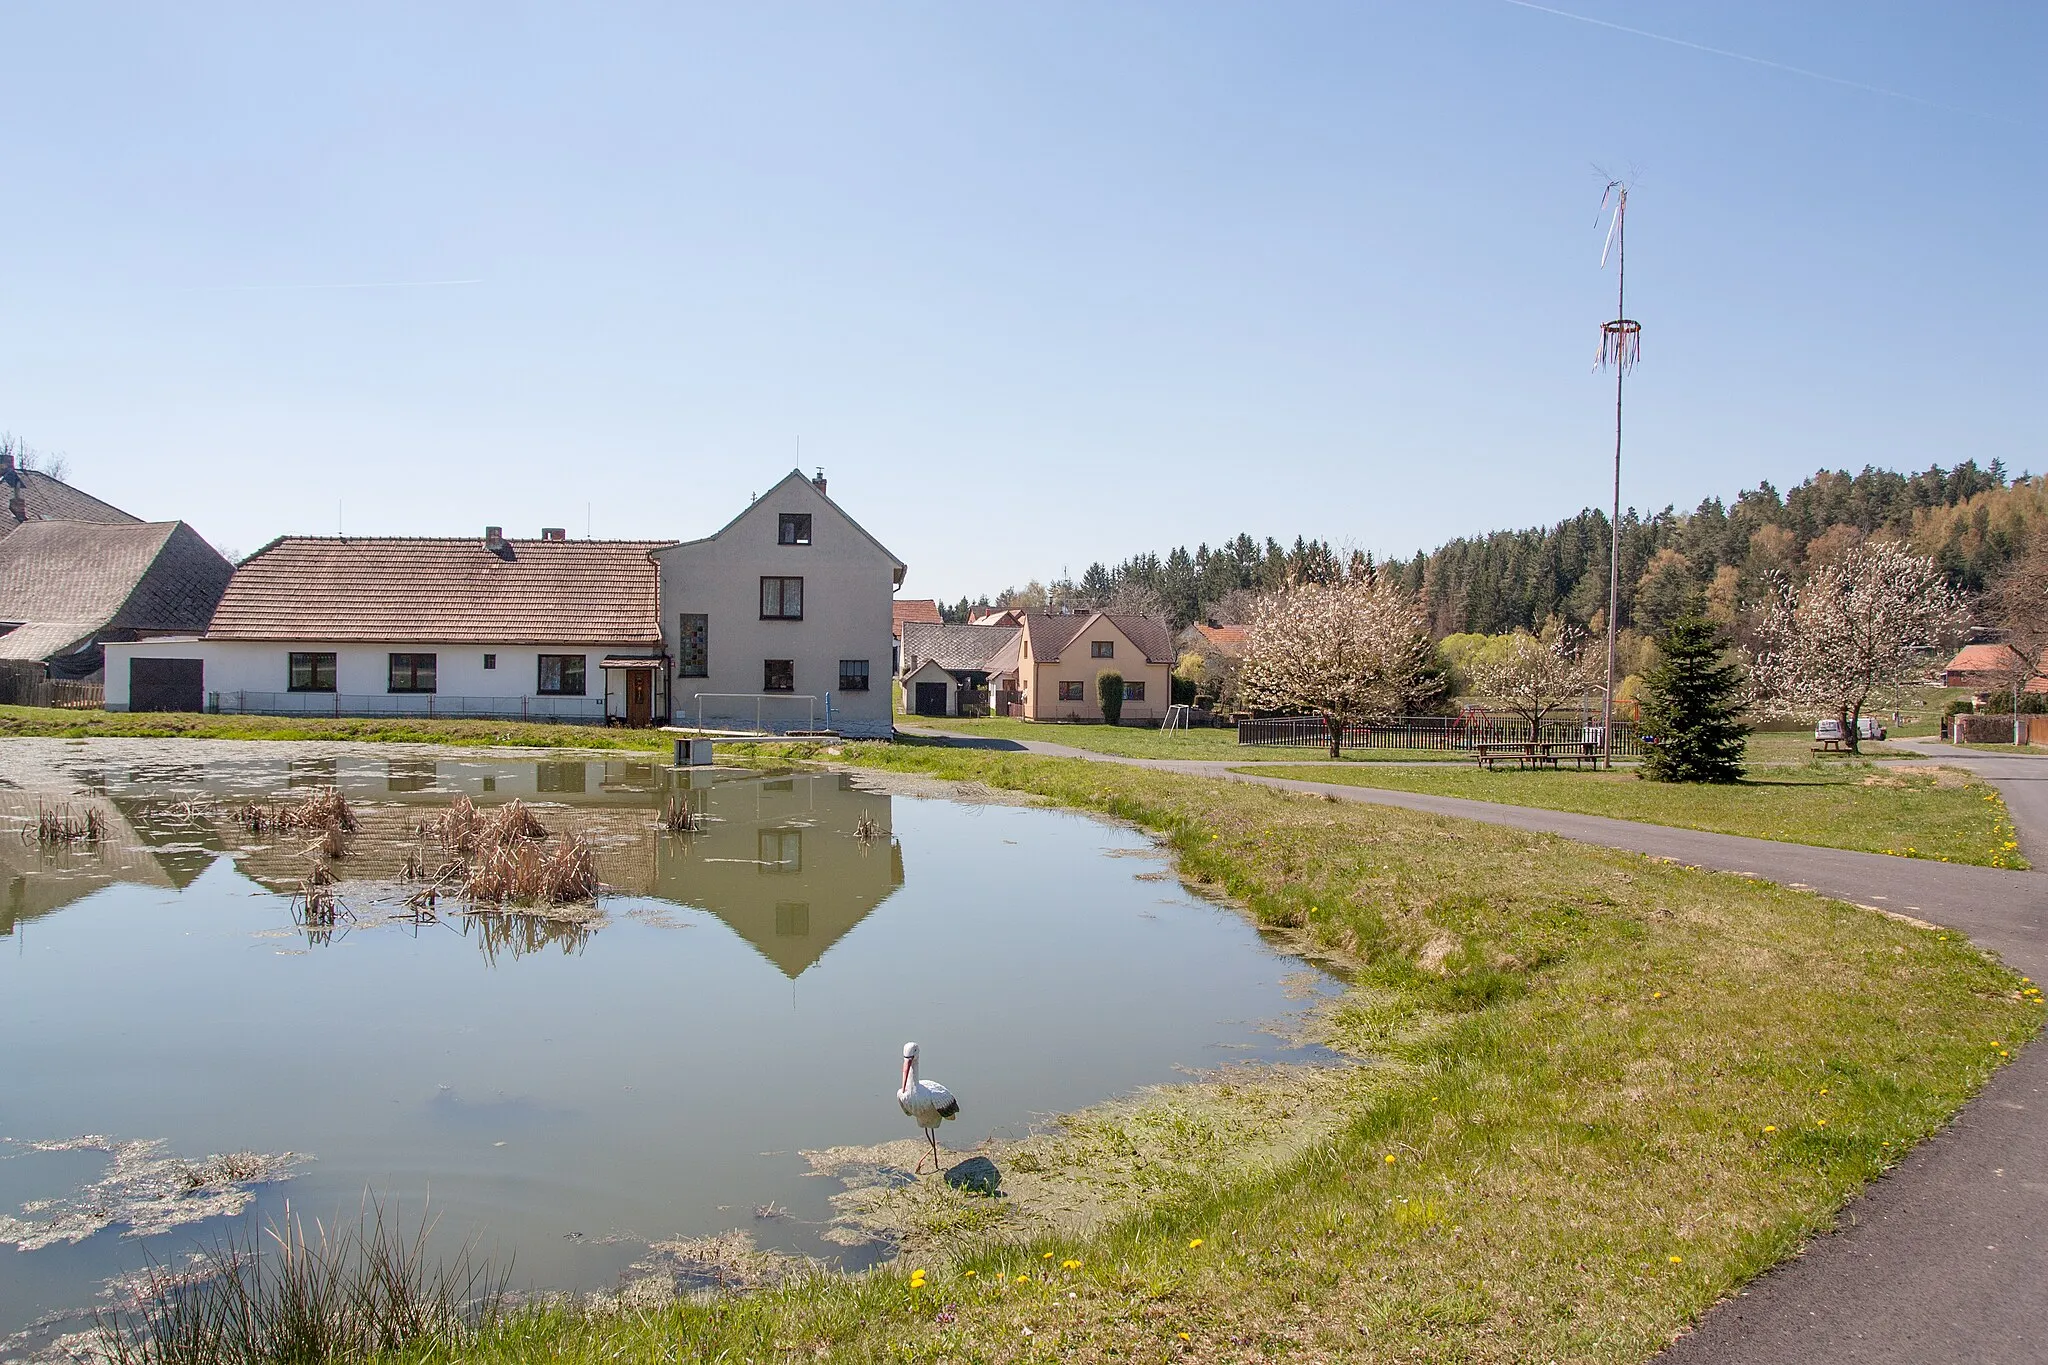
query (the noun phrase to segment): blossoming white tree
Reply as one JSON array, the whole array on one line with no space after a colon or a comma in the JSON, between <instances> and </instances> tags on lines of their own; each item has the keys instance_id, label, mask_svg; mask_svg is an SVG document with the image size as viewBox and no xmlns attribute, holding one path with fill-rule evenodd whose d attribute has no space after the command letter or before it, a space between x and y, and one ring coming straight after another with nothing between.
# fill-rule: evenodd
<instances>
[{"instance_id":1,"label":"blossoming white tree","mask_svg":"<svg viewBox=\"0 0 2048 1365\"><path fill-rule=\"evenodd\" d=\"M1874 541L1851 548L1834 562L1821 564L1797 585L1780 572L1770 575L1748 658L1759 707L1781 715L1832 715L1839 721L1850 749L1858 748L1858 722L1867 704L1928 673L1939 653L1965 632L1969 616L1961 594L1947 582L1933 561L1896 542Z\"/></svg>"},{"instance_id":2,"label":"blossoming white tree","mask_svg":"<svg viewBox=\"0 0 2048 1365\"><path fill-rule=\"evenodd\" d=\"M1580 648L1580 635L1554 617L1547 622L1542 637L1520 629L1481 656L1475 657L1470 666L1473 682L1482 695L1529 724L1533 740L1547 717L1556 709L1579 700L1598 687L1594 659Z\"/></svg>"},{"instance_id":3,"label":"blossoming white tree","mask_svg":"<svg viewBox=\"0 0 2048 1365\"><path fill-rule=\"evenodd\" d=\"M1434 655L1418 602L1394 583L1371 576L1330 584L1304 582L1257 599L1250 613L1238 686L1253 707L1318 713L1326 724L1332 757L1339 756L1346 723L1379 721L1400 713L1408 698L1425 686Z\"/></svg>"}]
</instances>

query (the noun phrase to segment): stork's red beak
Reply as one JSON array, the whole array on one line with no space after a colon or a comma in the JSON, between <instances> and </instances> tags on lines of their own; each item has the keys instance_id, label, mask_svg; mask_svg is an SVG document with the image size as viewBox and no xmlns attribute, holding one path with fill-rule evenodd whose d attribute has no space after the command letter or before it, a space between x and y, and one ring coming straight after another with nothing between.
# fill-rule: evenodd
<instances>
[{"instance_id":1,"label":"stork's red beak","mask_svg":"<svg viewBox=\"0 0 2048 1365\"><path fill-rule=\"evenodd\" d=\"M909 1089L913 1062L912 1058L904 1058L900 1088Z\"/></svg>"}]
</instances>

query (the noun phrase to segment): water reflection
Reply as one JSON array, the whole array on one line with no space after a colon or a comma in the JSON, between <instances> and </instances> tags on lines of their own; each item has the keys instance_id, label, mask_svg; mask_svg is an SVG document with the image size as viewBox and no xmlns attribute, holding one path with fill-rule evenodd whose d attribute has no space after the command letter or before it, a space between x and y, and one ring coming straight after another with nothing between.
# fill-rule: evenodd
<instances>
[{"instance_id":1,"label":"water reflection","mask_svg":"<svg viewBox=\"0 0 2048 1365\"><path fill-rule=\"evenodd\" d=\"M355 806L361 828L330 866L344 884L342 910L303 918L308 946L329 947L365 919L388 924L393 908L358 920L348 888L371 884L392 901L407 852L419 844L418 826L462 794L486 806L518 798L535 805L554 833L577 831L594 844L607 892L711 912L791 980L799 977L905 882L903 851L894 839L891 796L864 789L848 774L770 774L674 769L645 760L465 762L406 756L371 761L293 757L270 764L245 758L231 767L153 763L142 769L99 767L70 774L88 793L68 798L74 806L93 799L112 815L111 835L99 845L43 850L13 835L56 797L0 791L0 935L118 881L183 889L222 855L261 886L287 897L300 891L317 858L310 838L251 838L225 817L229 805L338 786ZM587 923L508 913L461 924L492 965L548 948L579 953L595 930ZM696 816L694 832L662 829L661 809L672 797ZM442 918L460 923L459 904L441 900Z\"/></svg>"}]
</instances>

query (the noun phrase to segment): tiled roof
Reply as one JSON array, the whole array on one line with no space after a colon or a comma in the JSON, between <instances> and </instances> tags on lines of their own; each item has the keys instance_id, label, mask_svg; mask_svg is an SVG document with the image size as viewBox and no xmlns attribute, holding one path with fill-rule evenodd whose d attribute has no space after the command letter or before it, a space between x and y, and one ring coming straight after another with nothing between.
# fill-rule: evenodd
<instances>
[{"instance_id":1,"label":"tiled roof","mask_svg":"<svg viewBox=\"0 0 2048 1365\"><path fill-rule=\"evenodd\" d=\"M1969 687L1975 690L2009 689L2011 682L2011 656L2005 645L1993 643L1965 645L1943 670L1944 685L1955 687ZM2037 663L2036 676L2029 681L2023 690L2030 693L2048 693L2048 680ZM2041 663L2048 663L2048 654L2044 654Z\"/></svg>"},{"instance_id":2,"label":"tiled roof","mask_svg":"<svg viewBox=\"0 0 2048 1365\"><path fill-rule=\"evenodd\" d=\"M1218 652L1229 657L1238 657L1242 655L1247 637L1246 628L1237 625L1219 626L1196 624L1195 629L1204 640Z\"/></svg>"},{"instance_id":3,"label":"tiled roof","mask_svg":"<svg viewBox=\"0 0 2048 1365\"><path fill-rule=\"evenodd\" d=\"M183 522L114 524L30 520L0 540L0 621L26 623L0 638L0 658L43 659L70 652L105 632L171 633L203 630L234 569Z\"/></svg>"},{"instance_id":4,"label":"tiled roof","mask_svg":"<svg viewBox=\"0 0 2048 1365\"><path fill-rule=\"evenodd\" d=\"M507 540L502 554L486 548L480 537L414 538L283 537L241 563L206 632L209 639L471 643L656 645L660 640L657 568L649 556L669 541Z\"/></svg>"},{"instance_id":5,"label":"tiled roof","mask_svg":"<svg viewBox=\"0 0 2048 1365\"><path fill-rule=\"evenodd\" d=\"M65 521L107 524L140 524L140 519L40 471L18 469L10 464L0 468L0 537L4 537L23 524L41 521ZM21 518L17 519L11 503L18 494L23 505Z\"/></svg>"},{"instance_id":6,"label":"tiled roof","mask_svg":"<svg viewBox=\"0 0 2048 1365\"><path fill-rule=\"evenodd\" d=\"M900 639L904 624L912 622L936 624L942 623L943 619L936 601L928 599L897 599L892 602L892 623L894 634Z\"/></svg>"},{"instance_id":7,"label":"tiled roof","mask_svg":"<svg viewBox=\"0 0 2048 1365\"><path fill-rule=\"evenodd\" d=\"M1164 624L1141 616L1084 612L1067 615L1031 613L1024 617L1024 628L1028 634L1033 660L1038 663L1057 662L1064 648L1080 635L1099 617L1112 623L1143 652L1146 662L1172 664L1175 660L1170 632Z\"/></svg>"},{"instance_id":8,"label":"tiled roof","mask_svg":"<svg viewBox=\"0 0 2048 1365\"><path fill-rule=\"evenodd\" d=\"M906 673L928 660L950 670L988 671L992 660L1019 636L1017 628L969 625L910 622L904 625L903 666Z\"/></svg>"}]
</instances>

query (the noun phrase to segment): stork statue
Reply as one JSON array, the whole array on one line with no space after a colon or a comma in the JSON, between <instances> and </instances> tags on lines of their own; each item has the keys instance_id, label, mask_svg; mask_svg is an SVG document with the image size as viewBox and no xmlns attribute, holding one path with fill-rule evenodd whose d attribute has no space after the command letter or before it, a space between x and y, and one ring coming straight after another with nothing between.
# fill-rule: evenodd
<instances>
[{"instance_id":1,"label":"stork statue","mask_svg":"<svg viewBox=\"0 0 2048 1365\"><path fill-rule=\"evenodd\" d=\"M931 1154L935 1172L939 1169L939 1152L936 1134L942 1122L956 1117L960 1111L959 1103L946 1087L935 1081L918 1078L919 1044L911 1042L904 1045L901 1087L896 1095L904 1114L916 1119L931 1144ZM921 1174L923 1161L921 1156L916 1173Z\"/></svg>"}]
</instances>

